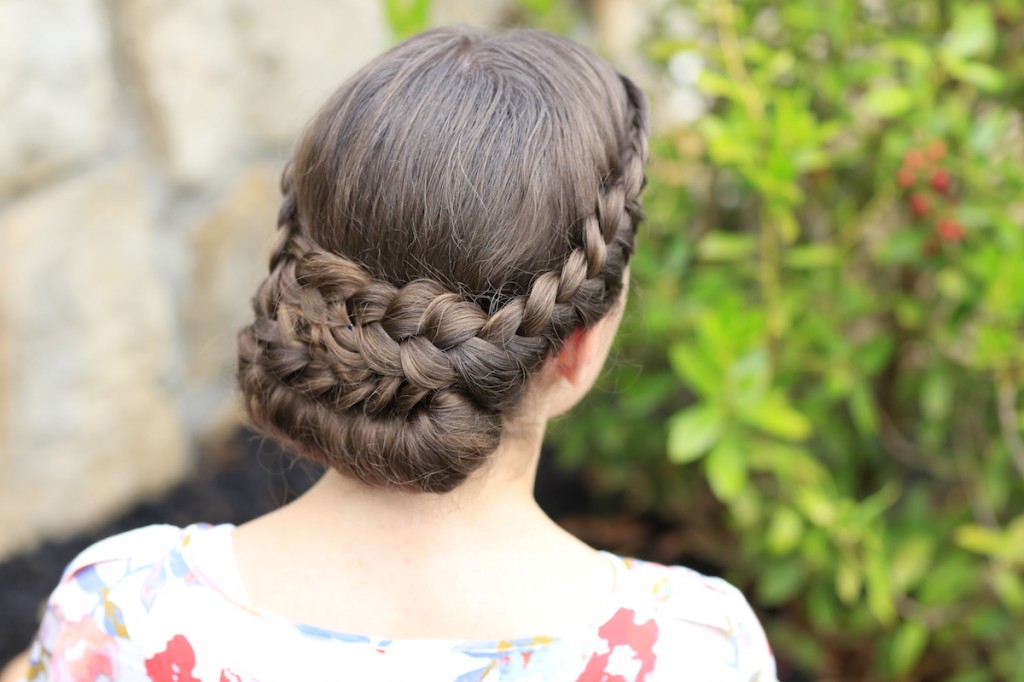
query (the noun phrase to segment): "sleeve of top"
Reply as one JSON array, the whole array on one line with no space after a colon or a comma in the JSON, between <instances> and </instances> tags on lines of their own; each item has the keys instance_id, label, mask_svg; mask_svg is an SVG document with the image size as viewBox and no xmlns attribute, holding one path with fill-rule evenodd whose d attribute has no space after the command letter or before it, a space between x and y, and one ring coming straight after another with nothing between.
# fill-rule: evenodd
<instances>
[{"instance_id":1,"label":"sleeve of top","mask_svg":"<svg viewBox=\"0 0 1024 682\"><path fill-rule=\"evenodd\" d=\"M737 649L740 653L741 668L743 672L743 679L753 682L778 682L775 658L761 623L743 594L738 588L721 579L710 579L718 583L719 588L728 596L729 605L729 618L732 624L732 634L736 639Z\"/></svg>"},{"instance_id":2,"label":"sleeve of top","mask_svg":"<svg viewBox=\"0 0 1024 682\"><path fill-rule=\"evenodd\" d=\"M145 564L145 559L158 553L172 537L180 537L180 529L167 526L152 526L106 539L89 547L68 565L60 582L49 598L38 632L29 649L29 667L27 682L45 682L53 680L136 679L144 669L133 642L128 638L122 614L118 606L109 599L110 592L125 575Z\"/></svg>"}]
</instances>

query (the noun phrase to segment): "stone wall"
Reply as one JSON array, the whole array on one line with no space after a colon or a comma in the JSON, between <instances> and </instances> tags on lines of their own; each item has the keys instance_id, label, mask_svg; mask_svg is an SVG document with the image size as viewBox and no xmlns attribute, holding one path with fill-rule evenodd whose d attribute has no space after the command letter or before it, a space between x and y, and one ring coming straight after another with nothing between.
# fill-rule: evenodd
<instances>
[{"instance_id":1,"label":"stone wall","mask_svg":"<svg viewBox=\"0 0 1024 682\"><path fill-rule=\"evenodd\" d=\"M248 301L265 270L267 248L273 237L280 167L303 124L336 84L393 41L379 1L321 0L0 0L0 558L48 537L71 533L179 480L194 463L197 442L237 423L232 377L235 332L248 318Z\"/></svg>"},{"instance_id":2,"label":"stone wall","mask_svg":"<svg viewBox=\"0 0 1024 682\"><path fill-rule=\"evenodd\" d=\"M234 428L239 418L233 395L236 331L249 317L248 301L265 272L266 252L274 234L280 168L301 128L321 101L351 72L393 42L380 0L0 0L0 559L45 538L72 533L180 480L195 462L198 443ZM623 59L645 30L632 0L601 0L593 4L594 25L576 37L594 38ZM506 18L507 0L433 0L433 22L496 25Z\"/></svg>"}]
</instances>

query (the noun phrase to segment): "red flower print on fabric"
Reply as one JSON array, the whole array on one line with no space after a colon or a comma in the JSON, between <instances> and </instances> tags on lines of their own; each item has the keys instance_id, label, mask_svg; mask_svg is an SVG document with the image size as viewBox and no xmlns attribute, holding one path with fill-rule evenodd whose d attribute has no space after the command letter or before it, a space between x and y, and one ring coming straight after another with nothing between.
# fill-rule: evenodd
<instances>
[{"instance_id":1,"label":"red flower print on fabric","mask_svg":"<svg viewBox=\"0 0 1024 682\"><path fill-rule=\"evenodd\" d=\"M195 665L195 657L193 649L187 639L182 635L177 635L168 642L165 650L146 660L145 665L147 674L153 682L202 682L191 675Z\"/></svg>"},{"instance_id":2,"label":"red flower print on fabric","mask_svg":"<svg viewBox=\"0 0 1024 682\"><path fill-rule=\"evenodd\" d=\"M111 636L99 629L93 619L88 616L80 621L68 622L61 629L53 646L51 657L53 678L63 680L92 680L101 678L116 679L117 671L114 663L117 655L117 643Z\"/></svg>"},{"instance_id":3,"label":"red flower print on fabric","mask_svg":"<svg viewBox=\"0 0 1024 682\"><path fill-rule=\"evenodd\" d=\"M653 650L659 632L656 622L652 619L640 624L635 621L636 613L629 609L619 609L612 618L598 629L598 636L607 643L603 651L592 654L582 675L578 678L577 682L630 682L634 680L641 682L653 671L657 656ZM635 677L628 678L608 668L617 647L625 647L631 651L631 658L639 662L640 666Z\"/></svg>"}]
</instances>

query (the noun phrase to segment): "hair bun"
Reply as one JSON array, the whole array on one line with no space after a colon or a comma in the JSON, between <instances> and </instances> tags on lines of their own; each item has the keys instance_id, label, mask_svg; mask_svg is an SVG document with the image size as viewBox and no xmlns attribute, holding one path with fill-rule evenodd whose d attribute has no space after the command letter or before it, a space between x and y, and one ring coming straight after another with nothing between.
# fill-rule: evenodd
<instances>
[{"instance_id":1,"label":"hair bun","mask_svg":"<svg viewBox=\"0 0 1024 682\"><path fill-rule=\"evenodd\" d=\"M269 274L254 298L256 320L239 334L239 385L254 426L309 457L373 485L391 485L429 492L448 492L478 468L501 442L503 415L518 403L531 376L579 325L591 325L607 313L618 297L640 215L639 198L646 155L646 108L640 91L591 54L568 40L530 30L495 35L493 46L471 29L442 29L418 35L378 59L339 90L307 131L282 179L283 198ZM392 118L402 118L403 87L421 93L415 112L424 131L410 136ZM509 87L495 89L470 73L488 58L487 48L502 54L488 78L509 78ZM436 64L423 63L427 44L444 43L445 53L431 52ZM566 136L564 126L578 118L581 132ZM521 108L511 125L503 107ZM441 165L434 144L450 150ZM400 139L402 152L381 148ZM476 47L481 53L472 61L465 54ZM453 97L461 87L474 97ZM525 73L532 87L519 87ZM481 96L494 101L481 110Z\"/></svg>"}]
</instances>

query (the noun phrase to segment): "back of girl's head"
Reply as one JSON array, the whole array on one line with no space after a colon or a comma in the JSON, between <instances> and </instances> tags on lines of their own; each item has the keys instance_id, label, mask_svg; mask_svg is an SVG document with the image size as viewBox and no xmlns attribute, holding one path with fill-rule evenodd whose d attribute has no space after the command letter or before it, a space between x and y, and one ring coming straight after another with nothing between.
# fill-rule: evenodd
<instances>
[{"instance_id":1,"label":"back of girl's head","mask_svg":"<svg viewBox=\"0 0 1024 682\"><path fill-rule=\"evenodd\" d=\"M305 132L282 180L284 196L269 274L254 298L256 320L239 334L239 381L245 405L256 427L315 460L372 485L389 485L429 492L448 492L478 468L500 444L504 416L516 407L531 376L577 327L594 325L618 302L641 211L639 203L646 152L646 100L636 86L586 49L566 39L538 31L518 30L491 35L461 26L434 30L414 36L373 61L336 91Z\"/></svg>"}]
</instances>

